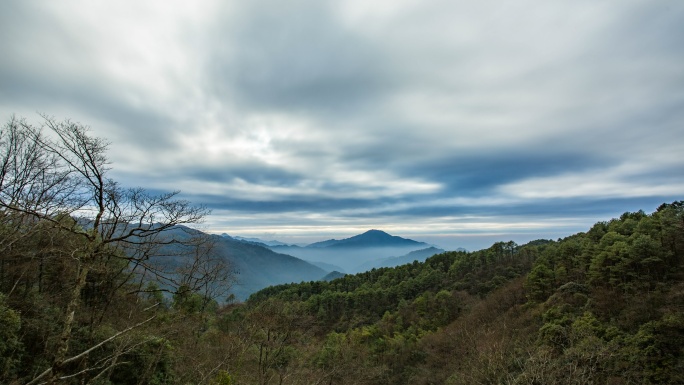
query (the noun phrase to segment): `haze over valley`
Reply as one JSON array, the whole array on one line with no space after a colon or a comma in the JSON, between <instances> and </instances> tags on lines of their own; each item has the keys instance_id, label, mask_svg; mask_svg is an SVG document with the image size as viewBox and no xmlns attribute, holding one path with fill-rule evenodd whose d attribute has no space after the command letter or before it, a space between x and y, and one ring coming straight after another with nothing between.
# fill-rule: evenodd
<instances>
[{"instance_id":1,"label":"haze over valley","mask_svg":"<svg viewBox=\"0 0 684 385\"><path fill-rule=\"evenodd\" d=\"M284 245L277 241L266 243L257 238L234 239L227 234L221 235L221 251L236 273L235 285L232 291L238 299L244 300L252 293L271 285L294 282L323 280L329 273L356 273L382 267L390 267L415 261L423 261L429 257L445 251L436 247L412 240L390 235L380 230L370 230L364 233L347 239L323 241L304 246Z\"/></svg>"}]
</instances>

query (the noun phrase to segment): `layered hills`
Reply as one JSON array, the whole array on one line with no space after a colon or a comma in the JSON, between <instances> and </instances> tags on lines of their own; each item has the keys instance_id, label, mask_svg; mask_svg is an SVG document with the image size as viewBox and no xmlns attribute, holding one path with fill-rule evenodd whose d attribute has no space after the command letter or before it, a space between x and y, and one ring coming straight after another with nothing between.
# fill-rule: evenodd
<instances>
[{"instance_id":1,"label":"layered hills","mask_svg":"<svg viewBox=\"0 0 684 385\"><path fill-rule=\"evenodd\" d=\"M236 239L226 235L212 235L182 226L177 226L167 232L167 236L182 240L200 234L207 238L211 245L210 249L211 257L223 263L231 276L232 286L229 292L239 300L244 300L251 294L268 286L280 284L307 281L314 281L323 279L331 270L323 269L293 256L275 252L269 249L265 244L252 240ZM191 251L178 250L181 246L172 244L167 246L165 251L161 257L156 257L156 263L168 267L174 268L182 265Z\"/></svg>"},{"instance_id":2,"label":"layered hills","mask_svg":"<svg viewBox=\"0 0 684 385\"><path fill-rule=\"evenodd\" d=\"M255 238L232 237L227 234L217 235L204 234L211 239L213 256L227 265L232 276L233 284L230 292L239 300L245 300L251 294L269 286L307 281L327 280L341 276L345 273L369 270L373 268L394 266L415 261L423 261L428 257L444 251L421 242L394 236L379 230L372 230L347 239L319 242L303 247L288 245L278 241L265 241ZM175 250L166 252L166 257L158 259L158 263L174 267L181 264L182 251ZM183 226L179 226L168 233L176 239L192 236L201 232Z\"/></svg>"},{"instance_id":3,"label":"layered hills","mask_svg":"<svg viewBox=\"0 0 684 385\"><path fill-rule=\"evenodd\" d=\"M444 251L420 242L391 235L379 230L372 230L347 239L319 242L303 247L289 245L275 240L267 241L255 238L232 237L227 234L217 235L204 234L212 241L212 254L226 264L232 276L233 284L230 291L237 300L245 300L253 293L269 286L307 281L327 280L341 276L351 271L363 271L378 267L394 266L415 261L424 261L427 257ZM168 255L157 262L170 266L179 265L182 252L176 251L166 253ZM179 226L169 234L178 239L198 233L200 231ZM382 257L394 253L395 256Z\"/></svg>"},{"instance_id":4,"label":"layered hills","mask_svg":"<svg viewBox=\"0 0 684 385\"><path fill-rule=\"evenodd\" d=\"M433 246L426 243L391 235L381 230L370 230L361 234L348 238L338 240L334 239L313 243L304 247L294 246L270 246L271 250L282 253L295 256L315 264L322 263L339 267L347 273L354 273L363 271L376 266L383 266L380 261L387 258L403 256L416 250L427 249Z\"/></svg>"},{"instance_id":5,"label":"layered hills","mask_svg":"<svg viewBox=\"0 0 684 385\"><path fill-rule=\"evenodd\" d=\"M282 283L322 280L329 272L293 256L275 252L260 245L215 235L217 254L222 255L230 265L235 275L235 282L232 292L237 298L242 300L246 298L252 293L268 286Z\"/></svg>"},{"instance_id":6,"label":"layered hills","mask_svg":"<svg viewBox=\"0 0 684 385\"><path fill-rule=\"evenodd\" d=\"M445 252L445 250L434 247L428 247L428 248L412 251L405 255L401 256L384 258L377 260L370 261L367 263L359 266L359 270L363 271L370 270L374 268L393 267L414 262L414 261L421 262L425 261L428 257Z\"/></svg>"}]
</instances>

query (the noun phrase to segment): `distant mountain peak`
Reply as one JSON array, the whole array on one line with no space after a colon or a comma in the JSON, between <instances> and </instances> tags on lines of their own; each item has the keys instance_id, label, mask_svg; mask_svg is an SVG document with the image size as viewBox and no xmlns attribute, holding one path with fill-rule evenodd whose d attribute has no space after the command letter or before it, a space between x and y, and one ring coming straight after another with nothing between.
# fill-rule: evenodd
<instances>
[{"instance_id":1,"label":"distant mountain peak","mask_svg":"<svg viewBox=\"0 0 684 385\"><path fill-rule=\"evenodd\" d=\"M314 243L306 246L312 248L342 248L365 247L384 247L407 246L418 246L422 245L429 246L427 244L409 239L391 235L384 231L376 229L372 229L363 233L347 238L339 240L333 239Z\"/></svg>"},{"instance_id":2,"label":"distant mountain peak","mask_svg":"<svg viewBox=\"0 0 684 385\"><path fill-rule=\"evenodd\" d=\"M280 246L291 246L289 244L275 240L264 240L259 238L253 237L231 236L226 233L222 233L221 236L243 242L267 247Z\"/></svg>"},{"instance_id":3,"label":"distant mountain peak","mask_svg":"<svg viewBox=\"0 0 684 385\"><path fill-rule=\"evenodd\" d=\"M372 229L356 236L354 237L372 237L385 238L389 238L394 237L388 233L384 231L375 229Z\"/></svg>"}]
</instances>

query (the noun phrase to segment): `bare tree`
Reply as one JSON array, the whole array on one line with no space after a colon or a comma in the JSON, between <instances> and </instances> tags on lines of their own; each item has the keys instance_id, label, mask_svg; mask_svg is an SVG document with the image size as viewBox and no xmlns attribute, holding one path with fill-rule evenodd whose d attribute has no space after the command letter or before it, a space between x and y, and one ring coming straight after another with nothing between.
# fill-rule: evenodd
<instances>
[{"instance_id":1,"label":"bare tree","mask_svg":"<svg viewBox=\"0 0 684 385\"><path fill-rule=\"evenodd\" d=\"M77 239L64 251L74 266L74 276L64 278L70 282L60 333L51 366L35 378L33 383L43 380L50 384L74 375L65 373L65 365L82 358L95 348L110 341L101 341L90 349L70 356L69 348L75 316L81 305L81 295L89 276L113 258L123 259L127 262L116 273L141 280L152 279L160 281L167 290L179 286L209 293L217 287L212 281L226 276L224 267L217 258L211 258L211 245L201 233L180 225L199 223L207 213L207 209L177 198L179 191L156 195L139 188L125 189L108 177L109 163L106 154L108 142L90 135L88 127L69 121L60 122L43 115L44 125L36 127L13 117L0 132L0 221L16 231L0 240L0 251L19 239L30 237L33 231L46 224ZM181 261L170 269L159 263L159 257L174 255ZM122 334L150 320L125 328Z\"/></svg>"}]
</instances>

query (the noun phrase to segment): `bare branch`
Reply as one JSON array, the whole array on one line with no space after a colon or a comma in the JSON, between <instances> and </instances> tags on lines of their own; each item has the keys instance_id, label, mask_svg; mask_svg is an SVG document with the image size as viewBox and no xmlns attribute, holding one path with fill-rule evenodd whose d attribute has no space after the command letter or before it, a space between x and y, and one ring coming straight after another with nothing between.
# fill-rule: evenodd
<instances>
[{"instance_id":1,"label":"bare branch","mask_svg":"<svg viewBox=\"0 0 684 385\"><path fill-rule=\"evenodd\" d=\"M116 333L110 337L106 339L86 350L80 353L75 356L69 358L62 361L62 365L70 363L80 359L84 357L93 351L124 334L149 322L156 318L156 315L145 320L127 328ZM38 376L25 385L31 385L36 383L42 378L49 374L53 372L53 368L48 368Z\"/></svg>"}]
</instances>

